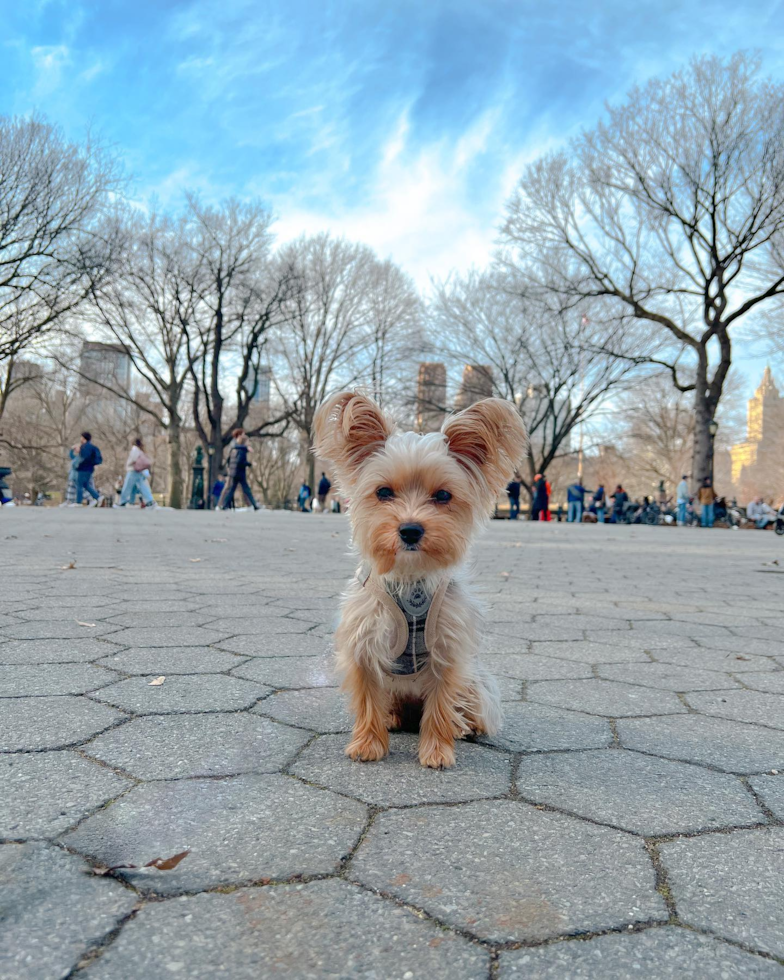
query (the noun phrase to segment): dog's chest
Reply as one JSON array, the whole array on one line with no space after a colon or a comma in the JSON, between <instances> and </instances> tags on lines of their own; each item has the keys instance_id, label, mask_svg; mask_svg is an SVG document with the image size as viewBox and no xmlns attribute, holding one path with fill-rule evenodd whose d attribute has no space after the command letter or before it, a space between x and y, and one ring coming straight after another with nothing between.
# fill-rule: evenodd
<instances>
[{"instance_id":1,"label":"dog's chest","mask_svg":"<svg viewBox=\"0 0 784 980\"><path fill-rule=\"evenodd\" d=\"M391 597L404 616L407 624L408 634L404 650L392 663L390 667L392 673L396 675L414 675L426 666L429 654L426 641L426 631L428 616L432 607L433 594L427 592L422 582L417 582L406 593L392 595Z\"/></svg>"}]
</instances>

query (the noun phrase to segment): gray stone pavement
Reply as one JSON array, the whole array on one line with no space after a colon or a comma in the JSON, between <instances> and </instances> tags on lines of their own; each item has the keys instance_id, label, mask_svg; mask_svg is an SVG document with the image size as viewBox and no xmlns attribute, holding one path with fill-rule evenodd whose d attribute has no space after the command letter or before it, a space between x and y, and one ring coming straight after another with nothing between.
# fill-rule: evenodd
<instances>
[{"instance_id":1,"label":"gray stone pavement","mask_svg":"<svg viewBox=\"0 0 784 980\"><path fill-rule=\"evenodd\" d=\"M279 513L214 514L17 509L0 511L0 980L211 978L365 978L369 980L554 978L784 978L784 540L762 532L492 523L474 552L478 587L491 611L485 658L502 686L507 721L498 736L459 744L455 769L439 772L418 767L414 734L393 735L390 756L378 764L355 764L342 755L350 724L328 654L339 590L352 569L345 517ZM188 851L171 871L143 866Z\"/></svg>"}]
</instances>

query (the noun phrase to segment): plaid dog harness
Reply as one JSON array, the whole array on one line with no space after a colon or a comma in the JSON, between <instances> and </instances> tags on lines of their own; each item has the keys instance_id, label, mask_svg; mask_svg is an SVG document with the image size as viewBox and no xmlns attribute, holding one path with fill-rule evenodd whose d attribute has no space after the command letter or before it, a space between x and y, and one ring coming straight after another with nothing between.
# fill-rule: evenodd
<instances>
[{"instance_id":1,"label":"plaid dog harness","mask_svg":"<svg viewBox=\"0 0 784 980\"><path fill-rule=\"evenodd\" d=\"M369 589L383 604L391 614L394 623L391 641L391 648L394 658L389 668L390 673L397 676L414 676L426 667L429 659L429 653L436 639L438 619L446 590L451 582L444 578L432 594L426 591L422 582L413 583L406 593L392 595L368 575L363 582L360 572L360 580L364 588Z\"/></svg>"}]
</instances>

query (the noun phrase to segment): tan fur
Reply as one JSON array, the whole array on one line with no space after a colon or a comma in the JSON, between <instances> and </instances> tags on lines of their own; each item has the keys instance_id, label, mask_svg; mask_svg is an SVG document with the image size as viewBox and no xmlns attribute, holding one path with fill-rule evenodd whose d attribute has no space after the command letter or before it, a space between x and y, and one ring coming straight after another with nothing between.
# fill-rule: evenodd
<instances>
[{"instance_id":1,"label":"tan fur","mask_svg":"<svg viewBox=\"0 0 784 980\"><path fill-rule=\"evenodd\" d=\"M439 768L454 764L454 740L470 733L496 732L501 721L500 700L494 682L477 660L479 612L475 601L463 583L463 565L472 537L491 512L497 493L509 482L525 451L525 429L513 405L489 398L448 419L441 434L398 433L373 400L348 391L332 397L319 408L314 425L315 453L331 462L342 491L349 499L354 544L367 564L373 580L390 592L422 579L432 591L445 578L450 580L438 618L438 633L427 666L416 675L393 675L390 639L396 627L388 607L356 578L343 598L341 621L335 636L336 659L356 722L347 754L357 760L376 761L388 752L388 729L399 726L403 702L422 703L419 755L422 765ZM418 522L425 530L417 551L405 550L398 532L401 524ZM375 491L387 486L395 493L392 499L380 501ZM453 496L449 503L437 503L434 494L445 489Z\"/></svg>"}]
</instances>

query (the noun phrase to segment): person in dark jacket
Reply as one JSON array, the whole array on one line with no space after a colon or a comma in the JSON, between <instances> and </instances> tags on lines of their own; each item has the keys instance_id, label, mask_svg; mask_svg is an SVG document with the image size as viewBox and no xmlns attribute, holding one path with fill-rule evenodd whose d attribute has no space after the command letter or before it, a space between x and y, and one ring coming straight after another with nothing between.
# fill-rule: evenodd
<instances>
[{"instance_id":1,"label":"person in dark jacket","mask_svg":"<svg viewBox=\"0 0 784 980\"><path fill-rule=\"evenodd\" d=\"M536 474L533 486L533 497L531 515L531 520L536 521L544 519L544 515L547 510L549 499L547 489L547 484L544 478L541 474Z\"/></svg>"},{"instance_id":2,"label":"person in dark jacket","mask_svg":"<svg viewBox=\"0 0 784 980\"><path fill-rule=\"evenodd\" d=\"M323 471L317 487L317 496L321 512L325 512L327 508L327 497L331 488L331 484L325 473Z\"/></svg>"},{"instance_id":3,"label":"person in dark jacket","mask_svg":"<svg viewBox=\"0 0 784 980\"><path fill-rule=\"evenodd\" d=\"M629 496L619 483L616 488L615 492L611 496L613 503L613 507L611 519L611 523L619 523L623 521L626 507L629 501Z\"/></svg>"},{"instance_id":4,"label":"person in dark jacket","mask_svg":"<svg viewBox=\"0 0 784 980\"><path fill-rule=\"evenodd\" d=\"M308 512L307 503L311 496L311 488L307 482L303 480L298 493L298 501L300 512Z\"/></svg>"},{"instance_id":5,"label":"person in dark jacket","mask_svg":"<svg viewBox=\"0 0 784 980\"><path fill-rule=\"evenodd\" d=\"M584 505L584 496L587 491L579 480L567 488L567 495L568 511L567 522L581 522Z\"/></svg>"},{"instance_id":6,"label":"person in dark jacket","mask_svg":"<svg viewBox=\"0 0 784 980\"><path fill-rule=\"evenodd\" d=\"M506 489L509 499L509 506L510 510L509 517L510 520L517 520L520 508L520 499L521 481L519 473L515 473L512 481L508 484Z\"/></svg>"},{"instance_id":7,"label":"person in dark jacket","mask_svg":"<svg viewBox=\"0 0 784 980\"><path fill-rule=\"evenodd\" d=\"M81 434L81 439L76 470L76 504L81 505L85 490L95 501L94 506L99 504L103 499L94 486L92 481L95 468L102 464L103 460L99 449L92 442L91 432L86 431Z\"/></svg>"},{"instance_id":8,"label":"person in dark jacket","mask_svg":"<svg viewBox=\"0 0 784 980\"><path fill-rule=\"evenodd\" d=\"M228 467L228 479L220 501L220 506L225 510L232 506L234 495L237 487L241 487L244 495L249 504L255 511L260 509L254 498L247 479L247 471L249 464L249 449L247 445L247 437L243 430L236 430L232 447L229 454Z\"/></svg>"}]
</instances>

